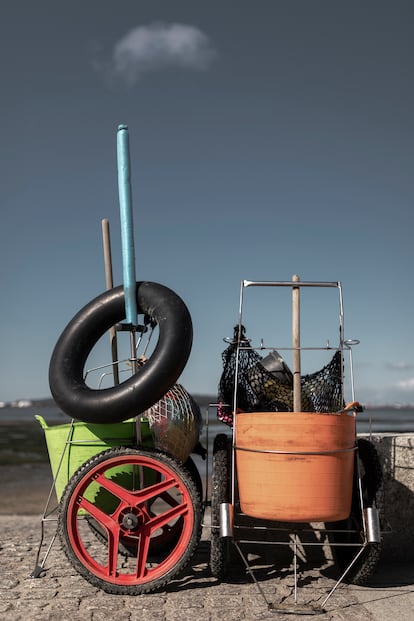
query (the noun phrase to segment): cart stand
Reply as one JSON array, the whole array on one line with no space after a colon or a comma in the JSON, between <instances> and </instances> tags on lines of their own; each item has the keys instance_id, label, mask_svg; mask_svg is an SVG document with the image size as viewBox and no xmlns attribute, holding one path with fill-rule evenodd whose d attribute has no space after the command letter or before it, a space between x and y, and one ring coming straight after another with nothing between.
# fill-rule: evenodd
<instances>
[{"instance_id":1,"label":"cart stand","mask_svg":"<svg viewBox=\"0 0 414 621\"><path fill-rule=\"evenodd\" d=\"M323 546L327 543L304 543L300 538L301 531L289 530L290 541L288 543L283 541L266 541L266 545L281 546L289 546L293 552L293 566L294 590L293 603L285 601L278 603L270 602L266 596L249 563L242 549L242 544L250 544L263 545L264 541L239 538L233 535L234 530L243 530L239 527L234 529L232 520L233 506L224 502L221 506L220 516L221 520L220 527L220 533L222 537L231 537L231 542L235 547L246 569L256 586L268 609L272 612L311 615L322 614L326 612L325 605L366 550L369 545L380 541L378 514L374 508L370 508L372 524L366 533L366 538L359 544L351 544L355 550L355 554L346 569L342 573L334 585L320 603L300 604L298 600L298 582L299 578L298 567L298 547L317 546ZM311 532L322 534L327 531L315 529Z\"/></svg>"}]
</instances>

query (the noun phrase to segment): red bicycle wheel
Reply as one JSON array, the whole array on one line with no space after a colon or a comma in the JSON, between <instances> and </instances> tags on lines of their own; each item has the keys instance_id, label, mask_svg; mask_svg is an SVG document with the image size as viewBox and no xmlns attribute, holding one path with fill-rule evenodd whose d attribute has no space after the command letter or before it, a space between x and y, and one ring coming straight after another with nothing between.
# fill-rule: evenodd
<instances>
[{"instance_id":1,"label":"red bicycle wheel","mask_svg":"<svg viewBox=\"0 0 414 621\"><path fill-rule=\"evenodd\" d=\"M74 568L89 582L107 592L133 595L151 591L164 586L184 568L193 556L201 536L201 507L198 493L191 477L176 461L162 453L119 447L105 451L85 463L74 475L67 485L61 501L58 530L64 551ZM104 535L98 539L90 528L91 519ZM128 545L129 553L126 557L123 548ZM175 536L170 538L165 535L172 532ZM160 546L160 537L165 545Z\"/></svg>"}]
</instances>

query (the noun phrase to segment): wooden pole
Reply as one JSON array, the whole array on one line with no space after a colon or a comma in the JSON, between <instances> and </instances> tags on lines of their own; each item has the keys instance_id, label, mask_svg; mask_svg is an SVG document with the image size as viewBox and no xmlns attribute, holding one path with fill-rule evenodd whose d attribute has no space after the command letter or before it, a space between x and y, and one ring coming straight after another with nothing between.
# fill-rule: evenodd
<instances>
[{"instance_id":1,"label":"wooden pole","mask_svg":"<svg viewBox=\"0 0 414 621\"><path fill-rule=\"evenodd\" d=\"M292 286L292 334L293 356L293 408L294 412L301 412L301 362L300 339L300 287ZM295 275L291 278L293 282L299 282L300 280L299 275Z\"/></svg>"},{"instance_id":2,"label":"wooden pole","mask_svg":"<svg viewBox=\"0 0 414 621\"><path fill-rule=\"evenodd\" d=\"M102 230L104 254L105 272L106 288L108 290L113 288L113 276L112 267L111 250L109 226L109 221L106 219L102 219ZM117 335L115 327L113 325L109 331L111 352L112 356L112 362L114 382L115 386L119 384L118 354L117 339Z\"/></svg>"}]
</instances>

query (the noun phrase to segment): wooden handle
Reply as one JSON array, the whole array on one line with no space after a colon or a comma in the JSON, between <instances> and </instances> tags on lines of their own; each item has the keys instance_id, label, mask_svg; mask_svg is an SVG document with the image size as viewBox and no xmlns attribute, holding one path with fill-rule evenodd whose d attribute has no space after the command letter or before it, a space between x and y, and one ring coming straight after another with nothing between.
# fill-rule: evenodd
<instances>
[{"instance_id":1,"label":"wooden handle","mask_svg":"<svg viewBox=\"0 0 414 621\"><path fill-rule=\"evenodd\" d=\"M293 356L293 408L294 412L301 412L301 363L300 340L300 287L292 287L292 334ZM299 282L300 280L299 275L295 275L291 278L293 282Z\"/></svg>"},{"instance_id":2,"label":"wooden handle","mask_svg":"<svg viewBox=\"0 0 414 621\"><path fill-rule=\"evenodd\" d=\"M109 223L107 219L102 219L102 230L104 254L106 288L108 290L113 288L113 277L111 253L110 235L109 228ZM117 337L116 330L113 325L109 330L110 344L113 364L112 365L114 381L115 386L119 384L118 354Z\"/></svg>"}]
</instances>

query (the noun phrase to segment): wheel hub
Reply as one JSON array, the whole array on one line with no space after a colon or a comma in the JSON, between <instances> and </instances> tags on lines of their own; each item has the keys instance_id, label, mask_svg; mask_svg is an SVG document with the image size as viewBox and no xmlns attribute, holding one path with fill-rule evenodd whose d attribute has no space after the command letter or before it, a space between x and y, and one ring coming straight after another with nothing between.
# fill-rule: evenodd
<instances>
[{"instance_id":1,"label":"wheel hub","mask_svg":"<svg viewBox=\"0 0 414 621\"><path fill-rule=\"evenodd\" d=\"M138 529L143 523L143 518L142 514L135 509L130 508L121 513L120 518L120 524L122 529L126 531L134 531Z\"/></svg>"}]
</instances>

